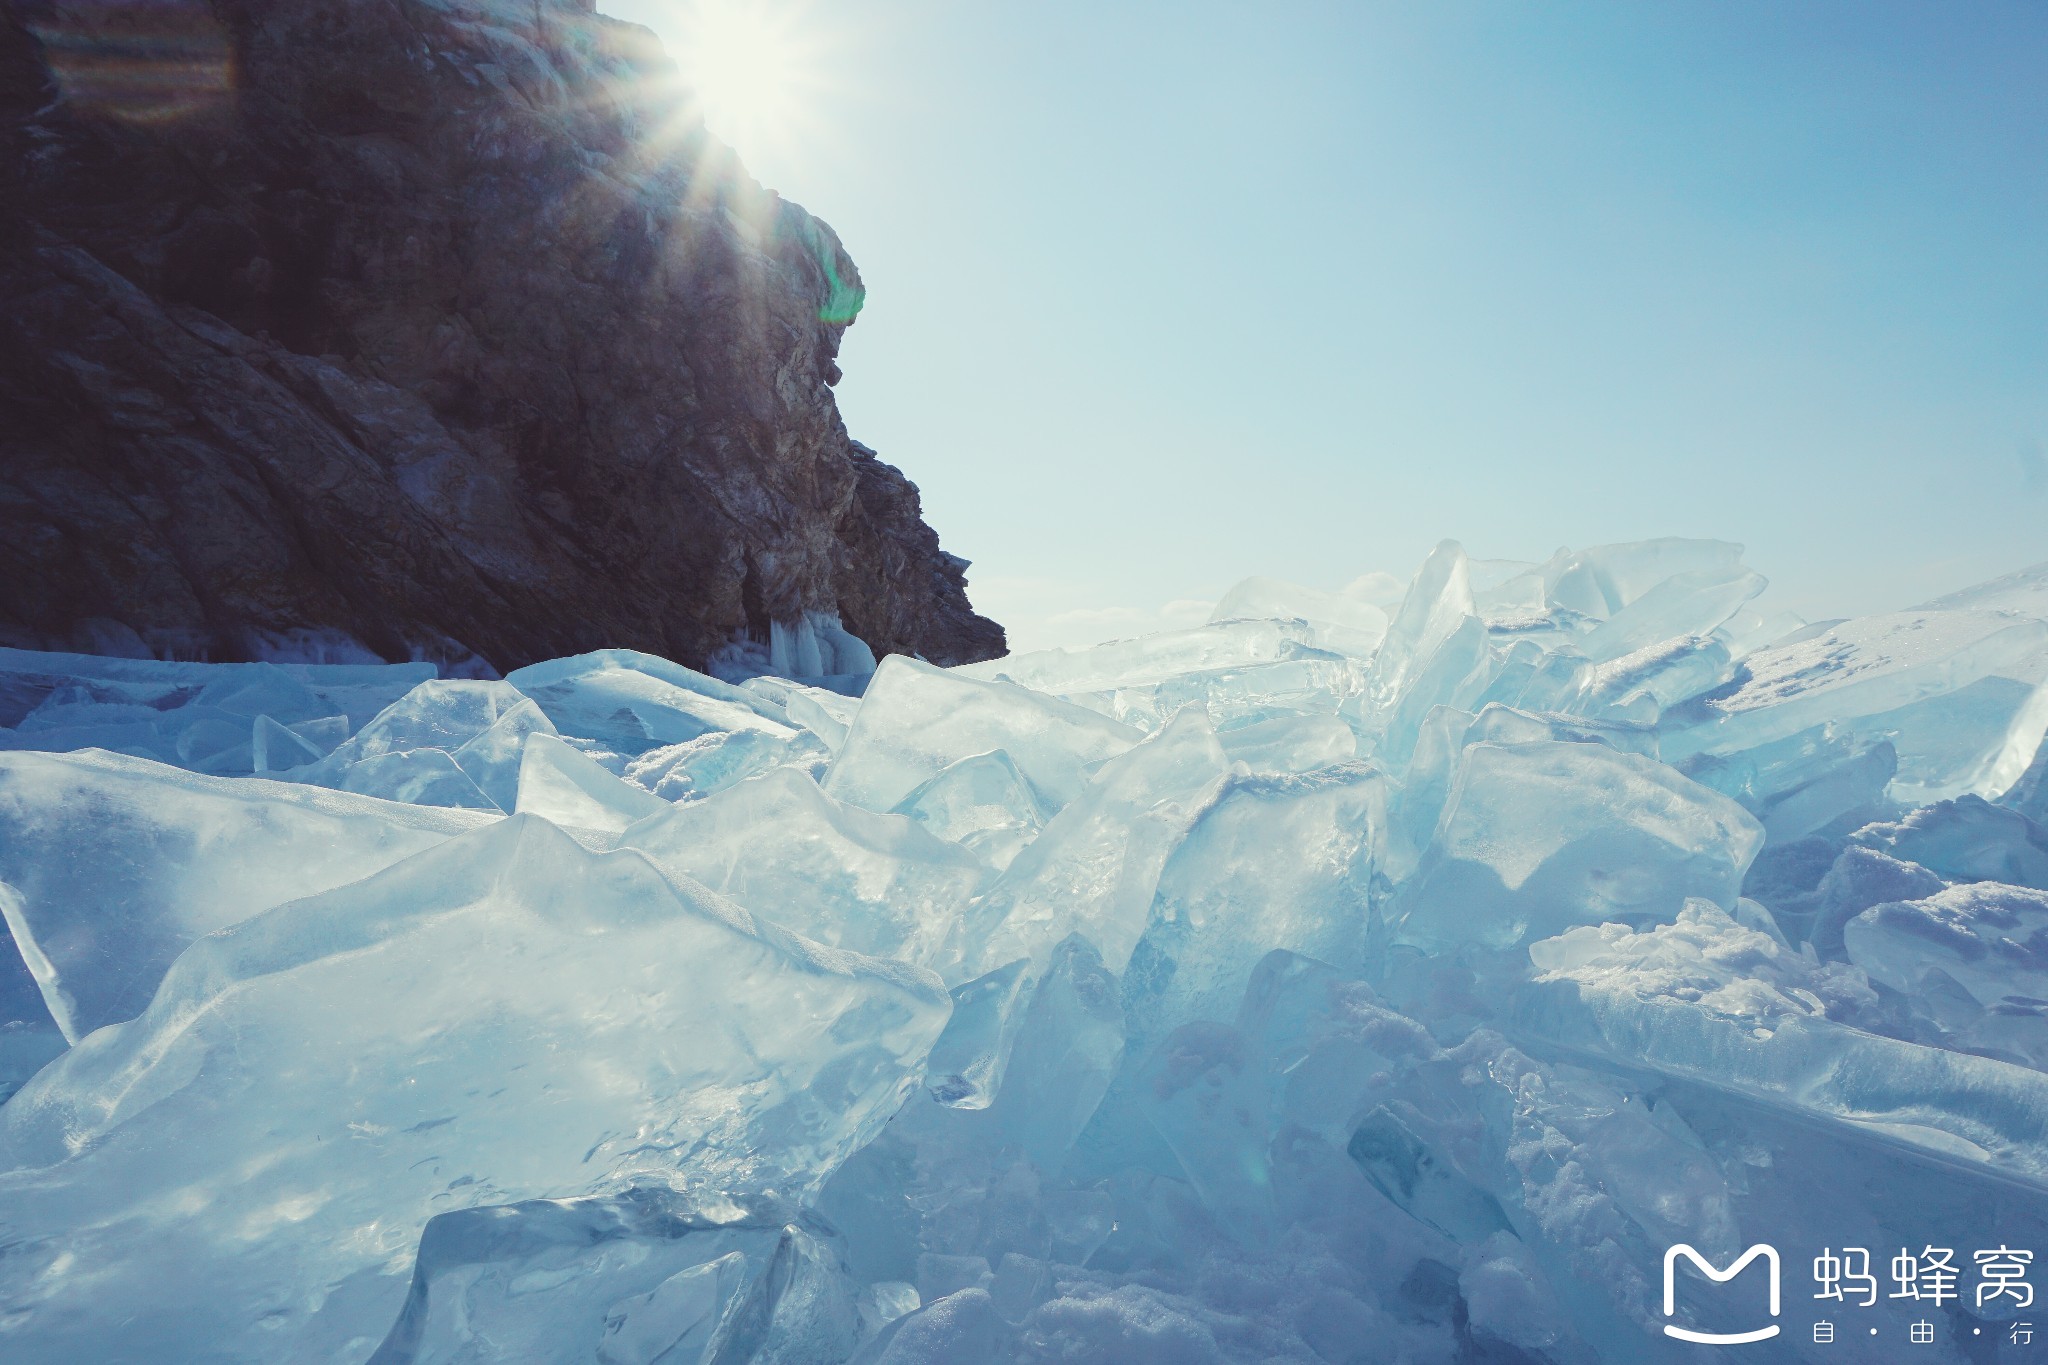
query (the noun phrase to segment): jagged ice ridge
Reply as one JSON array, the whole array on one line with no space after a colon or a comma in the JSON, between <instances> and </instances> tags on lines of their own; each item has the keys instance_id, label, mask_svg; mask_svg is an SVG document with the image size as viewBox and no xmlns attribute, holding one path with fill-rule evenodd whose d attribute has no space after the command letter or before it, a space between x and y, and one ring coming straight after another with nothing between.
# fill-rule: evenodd
<instances>
[{"instance_id":1,"label":"jagged ice ridge","mask_svg":"<svg viewBox=\"0 0 2048 1365\"><path fill-rule=\"evenodd\" d=\"M1756 1240L1799 1250L1970 1236L2048 1248L2048 565L1893 615L1810 625L1770 614L1736 546L1667 539L1503 564L1440 545L1394 607L1253 578L1196 629L945 669L893 655L864 679L866 646L822 632L778 643L774 662L824 677L723 680L625 649L539 663L494 682L437 678L432 665L193 664L0 650L0 904L12 942L0 979L0 1357L23 1361L601 1362L605 1364L1693 1360L1659 1334L1658 1261L1679 1240L1724 1263ZM1836 1359L1787 1334L1754 1359ZM1740 1308L1703 1300L1682 1319L1706 1331Z\"/></svg>"}]
</instances>

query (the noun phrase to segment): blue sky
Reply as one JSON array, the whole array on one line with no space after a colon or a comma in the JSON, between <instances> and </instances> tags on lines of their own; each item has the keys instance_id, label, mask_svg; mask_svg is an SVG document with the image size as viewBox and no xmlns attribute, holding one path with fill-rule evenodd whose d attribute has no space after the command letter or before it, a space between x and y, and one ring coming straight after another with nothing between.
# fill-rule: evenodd
<instances>
[{"instance_id":1,"label":"blue sky","mask_svg":"<svg viewBox=\"0 0 2048 1365\"><path fill-rule=\"evenodd\" d=\"M840 402L852 433L911 474L947 547L968 558L975 603L1011 627L1014 647L1081 642L1194 619L1236 579L1258 572L1334 589L1373 569L1406 573L1443 536L1484 557L1541 558L1557 547L1683 533L1743 541L1780 605L1815 618L1901 606L2048 557L2048 6L2040 3L1320 4L753 0L796 34L807 79L764 120L729 133L754 175L834 224L863 270L869 305L845 342ZM655 25L686 64L691 0L608 0L606 11Z\"/></svg>"}]
</instances>

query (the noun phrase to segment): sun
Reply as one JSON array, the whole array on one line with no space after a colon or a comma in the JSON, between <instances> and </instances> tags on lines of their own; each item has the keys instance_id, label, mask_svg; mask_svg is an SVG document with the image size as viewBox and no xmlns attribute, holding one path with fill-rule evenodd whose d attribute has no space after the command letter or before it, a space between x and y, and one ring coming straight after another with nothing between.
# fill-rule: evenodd
<instances>
[{"instance_id":1,"label":"sun","mask_svg":"<svg viewBox=\"0 0 2048 1365\"><path fill-rule=\"evenodd\" d=\"M820 81L816 31L797 4L764 3L760 0L695 0L677 7L677 57L681 75L694 94L703 120L712 133L744 154L768 144L788 141L809 113L809 101Z\"/></svg>"}]
</instances>

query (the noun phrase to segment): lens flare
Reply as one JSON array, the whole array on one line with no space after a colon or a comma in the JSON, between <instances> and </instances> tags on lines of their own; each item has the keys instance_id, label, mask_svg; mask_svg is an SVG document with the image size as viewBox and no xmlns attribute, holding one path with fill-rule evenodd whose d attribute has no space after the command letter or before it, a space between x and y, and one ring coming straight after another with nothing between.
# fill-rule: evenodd
<instances>
[{"instance_id":1,"label":"lens flare","mask_svg":"<svg viewBox=\"0 0 2048 1365\"><path fill-rule=\"evenodd\" d=\"M168 123L223 108L232 92L234 76L232 50L227 33L203 0L103 0L99 3L74 4L32 16L28 25L42 44L47 62L66 100L79 110L140 124Z\"/></svg>"},{"instance_id":2,"label":"lens flare","mask_svg":"<svg viewBox=\"0 0 2048 1365\"><path fill-rule=\"evenodd\" d=\"M824 77L820 39L806 12L798 6L752 3L741 0L699 0L683 9L678 27L678 65L709 131L742 153L792 137L809 111L809 101Z\"/></svg>"}]
</instances>

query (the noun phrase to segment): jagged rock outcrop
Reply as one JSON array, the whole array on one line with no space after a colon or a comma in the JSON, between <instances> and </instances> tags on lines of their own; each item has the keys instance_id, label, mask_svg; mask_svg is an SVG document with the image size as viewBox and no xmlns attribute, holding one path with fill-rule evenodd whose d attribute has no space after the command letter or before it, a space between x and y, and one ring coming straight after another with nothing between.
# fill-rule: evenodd
<instances>
[{"instance_id":1,"label":"jagged rock outcrop","mask_svg":"<svg viewBox=\"0 0 2048 1365\"><path fill-rule=\"evenodd\" d=\"M856 269L828 226L758 185L702 128L651 33L559 0L0 0L0 644L220 658L365 649L387 658L480 659L499 669L606 645L637 647L700 665L736 636L832 612L873 647L953 663L1001 654L1004 634L967 604L961 560L940 550L905 476L849 440L832 396L839 340L863 299Z\"/></svg>"}]
</instances>

